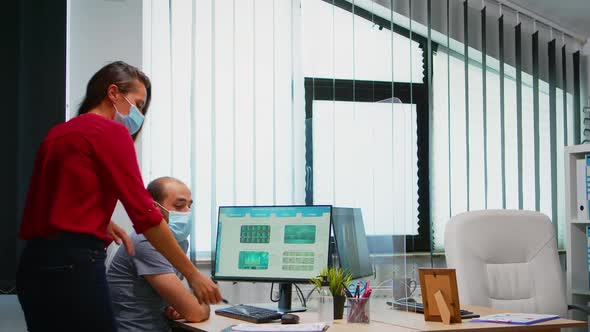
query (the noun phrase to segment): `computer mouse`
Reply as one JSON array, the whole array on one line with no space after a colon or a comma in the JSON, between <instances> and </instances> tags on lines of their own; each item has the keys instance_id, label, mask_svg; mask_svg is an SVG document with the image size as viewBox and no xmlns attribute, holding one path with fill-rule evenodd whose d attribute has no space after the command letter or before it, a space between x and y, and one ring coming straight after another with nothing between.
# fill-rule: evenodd
<instances>
[{"instance_id":1,"label":"computer mouse","mask_svg":"<svg viewBox=\"0 0 590 332\"><path fill-rule=\"evenodd\" d=\"M294 314L286 313L281 316L281 324L295 324L299 323L299 316L298 316Z\"/></svg>"}]
</instances>

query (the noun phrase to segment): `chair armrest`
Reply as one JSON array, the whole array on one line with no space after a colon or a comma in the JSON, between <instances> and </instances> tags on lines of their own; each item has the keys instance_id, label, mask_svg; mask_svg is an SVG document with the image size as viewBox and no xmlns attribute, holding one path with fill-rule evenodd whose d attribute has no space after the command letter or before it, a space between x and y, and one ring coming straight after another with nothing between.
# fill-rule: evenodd
<instances>
[{"instance_id":1,"label":"chair armrest","mask_svg":"<svg viewBox=\"0 0 590 332\"><path fill-rule=\"evenodd\" d=\"M568 310L574 309L579 310L585 313L587 314L585 315L590 315L590 308L589 306L579 305L568 304Z\"/></svg>"}]
</instances>

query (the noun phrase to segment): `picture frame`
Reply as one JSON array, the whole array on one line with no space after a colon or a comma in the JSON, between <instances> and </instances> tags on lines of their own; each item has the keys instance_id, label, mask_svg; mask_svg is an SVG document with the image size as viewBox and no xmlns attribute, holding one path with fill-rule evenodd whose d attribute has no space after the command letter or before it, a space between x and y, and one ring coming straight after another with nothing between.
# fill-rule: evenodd
<instances>
[{"instance_id":1,"label":"picture frame","mask_svg":"<svg viewBox=\"0 0 590 332\"><path fill-rule=\"evenodd\" d=\"M437 321L449 325L452 323L461 323L460 305L458 293L456 274L455 269L443 268L420 268L419 272L422 300L424 311L424 316L426 321Z\"/></svg>"}]
</instances>

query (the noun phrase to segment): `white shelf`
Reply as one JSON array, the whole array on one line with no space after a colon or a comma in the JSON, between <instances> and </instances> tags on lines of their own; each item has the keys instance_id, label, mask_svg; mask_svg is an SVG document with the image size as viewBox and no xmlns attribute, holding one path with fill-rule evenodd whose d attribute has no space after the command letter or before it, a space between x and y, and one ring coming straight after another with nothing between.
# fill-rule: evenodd
<instances>
[{"instance_id":1,"label":"white shelf","mask_svg":"<svg viewBox=\"0 0 590 332\"><path fill-rule=\"evenodd\" d=\"M572 289L572 294L579 295L585 295L590 296L590 289Z\"/></svg>"},{"instance_id":2,"label":"white shelf","mask_svg":"<svg viewBox=\"0 0 590 332\"><path fill-rule=\"evenodd\" d=\"M590 144L579 144L581 145L577 145L569 146L565 147L565 153L567 154L586 153L590 152Z\"/></svg>"},{"instance_id":3,"label":"white shelf","mask_svg":"<svg viewBox=\"0 0 590 332\"><path fill-rule=\"evenodd\" d=\"M569 222L572 224L590 224L590 220L582 220L574 219Z\"/></svg>"}]
</instances>

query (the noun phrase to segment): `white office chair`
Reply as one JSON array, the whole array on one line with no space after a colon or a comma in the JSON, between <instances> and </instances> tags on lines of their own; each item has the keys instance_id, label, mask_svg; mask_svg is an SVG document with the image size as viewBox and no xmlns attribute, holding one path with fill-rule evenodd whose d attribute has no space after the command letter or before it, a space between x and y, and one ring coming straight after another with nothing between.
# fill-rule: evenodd
<instances>
[{"instance_id":1,"label":"white office chair","mask_svg":"<svg viewBox=\"0 0 590 332\"><path fill-rule=\"evenodd\" d=\"M519 312L566 315L568 309L562 272L557 250L554 228L547 216L539 212L516 210L488 210L467 212L452 217L445 229L445 247L447 267L456 269L459 296L461 305L478 305ZM585 308L574 307L586 311Z\"/></svg>"}]
</instances>

